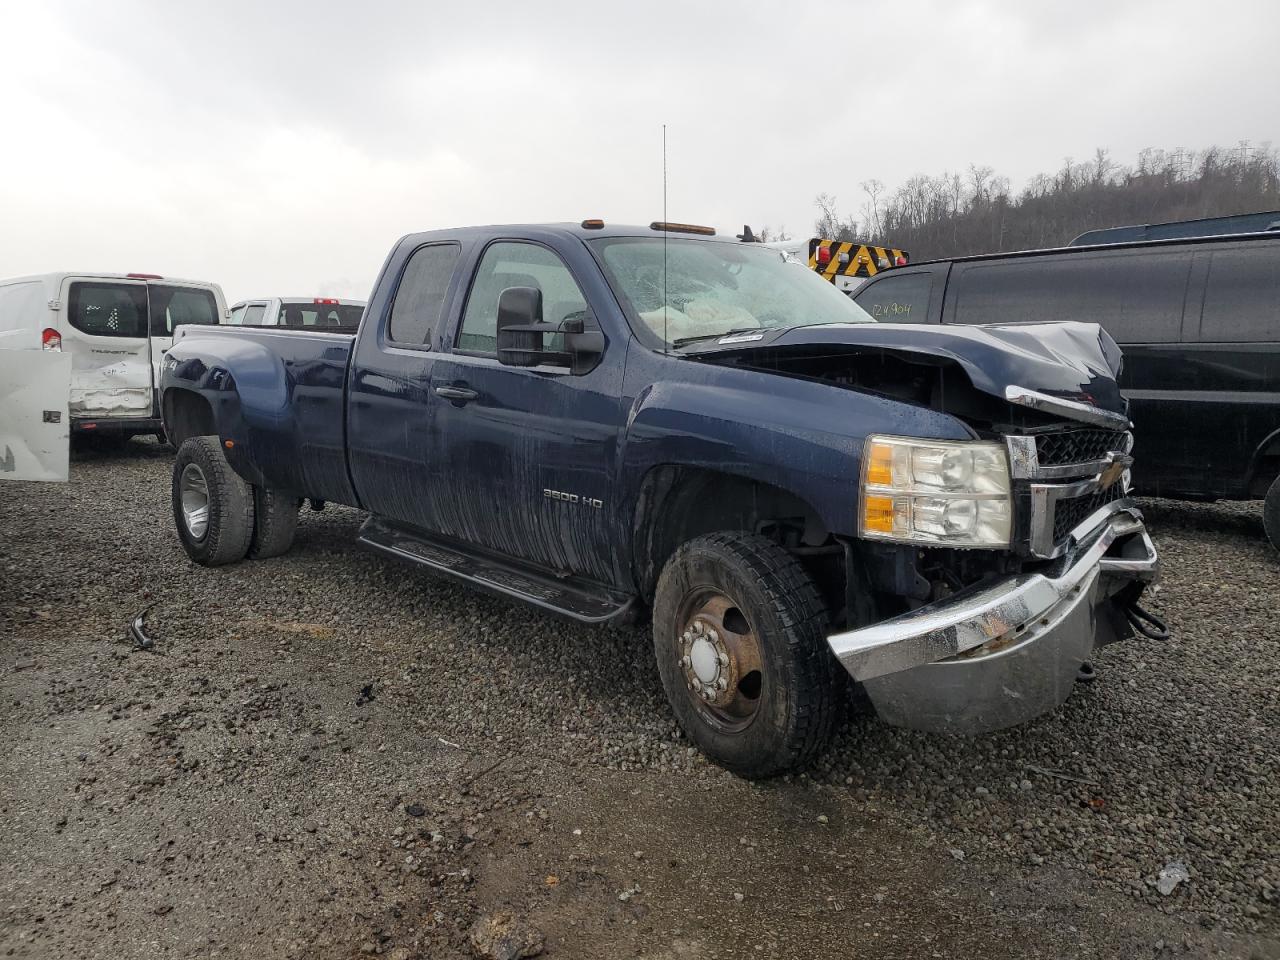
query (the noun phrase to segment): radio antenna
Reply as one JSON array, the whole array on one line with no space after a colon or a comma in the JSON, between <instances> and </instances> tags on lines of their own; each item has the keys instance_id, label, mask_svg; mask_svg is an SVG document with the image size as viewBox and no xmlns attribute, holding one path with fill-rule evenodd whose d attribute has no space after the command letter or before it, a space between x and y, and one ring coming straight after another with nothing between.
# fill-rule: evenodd
<instances>
[{"instance_id":1,"label":"radio antenna","mask_svg":"<svg viewBox=\"0 0 1280 960\"><path fill-rule=\"evenodd\" d=\"M669 308L667 281L667 243L668 231L666 227L668 222L667 209L667 162L666 123L662 127L662 146L663 196L662 211L663 229L662 233L663 243L663 327L664 353L669 352L668 322Z\"/></svg>"}]
</instances>

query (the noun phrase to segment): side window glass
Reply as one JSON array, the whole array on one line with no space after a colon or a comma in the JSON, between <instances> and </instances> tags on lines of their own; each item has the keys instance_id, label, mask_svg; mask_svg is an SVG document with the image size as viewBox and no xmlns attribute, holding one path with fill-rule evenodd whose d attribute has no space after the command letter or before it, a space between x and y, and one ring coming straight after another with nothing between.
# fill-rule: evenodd
<instances>
[{"instance_id":1,"label":"side window glass","mask_svg":"<svg viewBox=\"0 0 1280 960\"><path fill-rule=\"evenodd\" d=\"M542 291L543 321L556 326L566 319L586 317L588 309L585 298L572 275L559 256L547 248L528 243L503 241L490 245L480 263L468 300L457 345L460 350L496 355L497 308L502 292L510 287L535 287ZM562 335L546 337L547 349L556 350Z\"/></svg>"},{"instance_id":2,"label":"side window glass","mask_svg":"<svg viewBox=\"0 0 1280 960\"><path fill-rule=\"evenodd\" d=\"M401 344L430 347L433 334L440 321L448 289L461 250L457 244L448 243L422 247L415 251L408 260L392 305L387 334L391 341Z\"/></svg>"},{"instance_id":3,"label":"side window glass","mask_svg":"<svg viewBox=\"0 0 1280 960\"><path fill-rule=\"evenodd\" d=\"M994 264L956 265L960 277L951 280L956 293L953 322L965 324L1069 321L1098 322L1119 343L1171 343L1179 340L1191 255L1181 250L1159 253L1100 253L1085 255L1069 254L1048 258L1032 257Z\"/></svg>"},{"instance_id":4,"label":"side window glass","mask_svg":"<svg viewBox=\"0 0 1280 960\"><path fill-rule=\"evenodd\" d=\"M251 304L246 308L243 319L243 325L261 325L263 322L263 317L265 310L265 304Z\"/></svg>"},{"instance_id":5,"label":"side window glass","mask_svg":"<svg viewBox=\"0 0 1280 960\"><path fill-rule=\"evenodd\" d=\"M185 324L199 324L210 325L218 323L218 307L212 292L206 290L149 284L151 323L151 333L156 336L171 336L175 327Z\"/></svg>"},{"instance_id":6,"label":"side window glass","mask_svg":"<svg viewBox=\"0 0 1280 960\"><path fill-rule=\"evenodd\" d=\"M1212 256L1204 300L1200 337L1202 341L1236 342L1280 341L1280 243L1251 243L1248 247L1215 251Z\"/></svg>"},{"instance_id":7,"label":"side window glass","mask_svg":"<svg viewBox=\"0 0 1280 960\"><path fill-rule=\"evenodd\" d=\"M144 284L116 284L99 282L95 283L73 283L70 288L68 314L71 326L84 333L95 336L142 338L147 337L147 292Z\"/></svg>"},{"instance_id":8,"label":"side window glass","mask_svg":"<svg viewBox=\"0 0 1280 960\"><path fill-rule=\"evenodd\" d=\"M243 320L246 309L246 305L239 305L232 310L228 322L231 325L240 325L245 321Z\"/></svg>"},{"instance_id":9,"label":"side window glass","mask_svg":"<svg viewBox=\"0 0 1280 960\"><path fill-rule=\"evenodd\" d=\"M894 273L867 284L855 296L855 302L880 323L927 323L929 318L929 301L932 279L928 272Z\"/></svg>"}]
</instances>

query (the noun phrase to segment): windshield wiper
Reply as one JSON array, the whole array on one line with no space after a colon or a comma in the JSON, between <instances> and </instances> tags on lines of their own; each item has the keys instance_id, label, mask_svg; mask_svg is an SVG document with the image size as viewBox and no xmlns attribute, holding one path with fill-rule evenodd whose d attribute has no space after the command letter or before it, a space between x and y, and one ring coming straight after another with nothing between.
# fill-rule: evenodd
<instances>
[{"instance_id":1,"label":"windshield wiper","mask_svg":"<svg viewBox=\"0 0 1280 960\"><path fill-rule=\"evenodd\" d=\"M768 328L756 327L732 329L715 333L679 338L672 341L672 346L678 348L696 342L718 339L738 334L759 333L763 334Z\"/></svg>"}]
</instances>

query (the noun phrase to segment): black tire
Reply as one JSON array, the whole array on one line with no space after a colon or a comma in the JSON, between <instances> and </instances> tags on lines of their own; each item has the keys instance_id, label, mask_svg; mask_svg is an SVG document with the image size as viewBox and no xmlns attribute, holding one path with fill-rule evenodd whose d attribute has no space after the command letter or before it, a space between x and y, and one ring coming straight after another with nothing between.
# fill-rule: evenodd
<instances>
[{"instance_id":1,"label":"black tire","mask_svg":"<svg viewBox=\"0 0 1280 960\"><path fill-rule=\"evenodd\" d=\"M253 530L253 497L251 487L228 465L216 435L187 438L175 455L172 478L171 495L175 524L182 545L193 561L206 566L217 566L242 560L248 551ZM203 480L206 505L203 529L196 519L189 520L184 507L184 483L188 483L192 499L188 505L194 510L199 502L199 490L195 477Z\"/></svg>"},{"instance_id":2,"label":"black tire","mask_svg":"<svg viewBox=\"0 0 1280 960\"><path fill-rule=\"evenodd\" d=\"M1267 538L1275 549L1280 550L1280 476L1271 485L1265 497L1263 511L1263 525Z\"/></svg>"},{"instance_id":3,"label":"black tire","mask_svg":"<svg viewBox=\"0 0 1280 960\"><path fill-rule=\"evenodd\" d=\"M253 486L254 510L254 525L248 556L252 559L266 559L284 554L292 547L297 523L299 502L297 496L257 486Z\"/></svg>"},{"instance_id":4,"label":"black tire","mask_svg":"<svg viewBox=\"0 0 1280 960\"><path fill-rule=\"evenodd\" d=\"M768 539L748 533L716 533L691 540L676 551L664 567L656 591L653 618L655 652L664 689L682 728L707 756L742 777L762 779L802 765L826 746L838 718L843 676L824 639L828 616L813 581L791 555ZM758 668L742 674L730 649L720 646L715 675L736 678L723 693L714 693L709 681L702 694L690 688L701 680L691 659L690 628L698 644L698 622L722 600L732 604L721 616L722 624L738 623L726 635L754 639ZM722 708L708 702L706 695L734 698Z\"/></svg>"}]
</instances>

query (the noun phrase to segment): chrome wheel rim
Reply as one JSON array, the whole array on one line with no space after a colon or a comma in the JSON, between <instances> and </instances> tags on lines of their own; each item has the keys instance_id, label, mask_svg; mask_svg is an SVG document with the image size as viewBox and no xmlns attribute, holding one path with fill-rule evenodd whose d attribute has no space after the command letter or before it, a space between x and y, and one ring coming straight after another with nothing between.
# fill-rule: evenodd
<instances>
[{"instance_id":1,"label":"chrome wheel rim","mask_svg":"<svg viewBox=\"0 0 1280 960\"><path fill-rule=\"evenodd\" d=\"M184 524L189 535L196 540L201 540L207 535L209 518L209 496L207 480L197 464L192 463L183 468L179 485L180 501Z\"/></svg>"},{"instance_id":2,"label":"chrome wheel rim","mask_svg":"<svg viewBox=\"0 0 1280 960\"><path fill-rule=\"evenodd\" d=\"M738 732L750 725L760 708L763 679L763 660L760 642L742 610L732 599L713 589L692 592L682 605L681 630L677 647L679 665L688 695L701 712L711 717L717 726L726 732Z\"/></svg>"}]
</instances>

